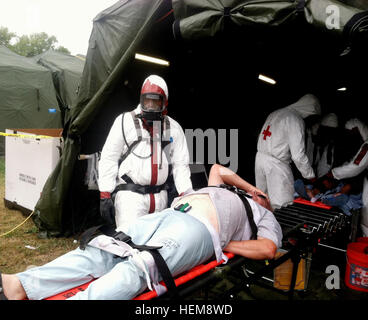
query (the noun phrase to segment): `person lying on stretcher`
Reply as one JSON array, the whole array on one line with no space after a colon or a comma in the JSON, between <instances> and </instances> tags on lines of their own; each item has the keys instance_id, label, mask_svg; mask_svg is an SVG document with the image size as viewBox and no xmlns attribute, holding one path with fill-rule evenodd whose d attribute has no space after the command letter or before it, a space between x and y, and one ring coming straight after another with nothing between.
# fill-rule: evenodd
<instances>
[{"instance_id":1,"label":"person lying on stretcher","mask_svg":"<svg viewBox=\"0 0 368 320\"><path fill-rule=\"evenodd\" d=\"M159 282L161 272L157 267L150 251L133 249L134 245L157 246L159 253L174 277L214 257L218 261L227 260L223 250L252 259L274 259L277 248L281 246L282 234L281 227L273 215L267 195L241 178L233 172L219 165L213 165L209 176L208 187L194 191L174 200L172 207L151 215L141 217L127 229L126 234L131 241L125 242L103 235L93 238L83 249L78 248L44 265L16 274L0 274L0 296L4 299L43 299L95 279L86 290L78 293L69 299L83 299L115 300L132 299L148 288L156 291L159 295L166 290ZM242 189L248 193L236 193L237 189L217 187L222 184Z\"/></svg>"},{"instance_id":2,"label":"person lying on stretcher","mask_svg":"<svg viewBox=\"0 0 368 320\"><path fill-rule=\"evenodd\" d=\"M318 179L312 184L305 184L303 180L301 179L296 180L294 184L296 195L312 202L319 201L327 205L340 208L346 215L351 215L351 210L355 209L359 209L363 206L362 199L362 186L363 182L360 177L355 177L348 179L337 180L332 177L330 173Z\"/></svg>"}]
</instances>

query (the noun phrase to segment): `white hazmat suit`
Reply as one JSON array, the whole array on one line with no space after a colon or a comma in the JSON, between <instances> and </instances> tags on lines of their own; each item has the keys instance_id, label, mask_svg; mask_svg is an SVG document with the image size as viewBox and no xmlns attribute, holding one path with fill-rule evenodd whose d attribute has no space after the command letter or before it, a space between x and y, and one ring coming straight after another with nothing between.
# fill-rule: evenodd
<instances>
[{"instance_id":1,"label":"white hazmat suit","mask_svg":"<svg viewBox=\"0 0 368 320\"><path fill-rule=\"evenodd\" d=\"M295 103L291 105L273 112L268 116L263 126L258 139L255 167L256 186L269 195L271 205L275 208L280 207L289 202L293 201L294 187L294 179L290 164L292 160L304 178L309 179L315 178L315 174L312 168L305 151L305 124L303 119L312 115L320 115L321 111L320 105L318 99L313 95L307 94Z\"/></svg>"},{"instance_id":2,"label":"white hazmat suit","mask_svg":"<svg viewBox=\"0 0 368 320\"><path fill-rule=\"evenodd\" d=\"M368 179L367 175L368 161L368 128L363 122L358 119L353 118L347 121L345 125L345 129L351 130L357 128L364 142L363 143L354 157L349 161L345 163L341 166L333 169L331 171L335 179L339 180L344 179L355 177L365 172L365 178L364 176L362 199L363 203L363 207L361 211L361 227L363 234L363 236L368 237Z\"/></svg>"},{"instance_id":3,"label":"white hazmat suit","mask_svg":"<svg viewBox=\"0 0 368 320\"><path fill-rule=\"evenodd\" d=\"M163 121L154 121L150 128L145 125L141 117L133 120L134 115L142 114L142 108L140 103L133 113L120 114L115 120L111 128L101 153L101 158L99 164L99 189L101 193L112 193L118 185L132 183L143 186L159 186L165 183L169 174L169 162L172 166L172 172L176 189L179 194L192 189L191 176L189 165L189 152L185 136L182 128L175 120L165 114ZM168 204L167 190L164 189L156 193L143 194L128 190L118 191L115 198L115 218L118 231L125 231L130 223L139 216L163 210ZM134 146L132 151L128 153L128 145L132 146L141 134L142 140ZM129 155L119 165L119 160L124 153ZM164 149L161 140L169 144ZM165 95L168 96L166 87Z\"/></svg>"}]
</instances>

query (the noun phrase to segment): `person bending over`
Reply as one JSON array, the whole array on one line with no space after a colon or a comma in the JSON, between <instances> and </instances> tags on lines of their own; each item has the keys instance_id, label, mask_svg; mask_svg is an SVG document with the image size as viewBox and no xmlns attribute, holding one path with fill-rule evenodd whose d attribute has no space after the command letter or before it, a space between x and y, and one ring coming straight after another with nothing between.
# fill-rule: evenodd
<instances>
[{"instance_id":1,"label":"person bending over","mask_svg":"<svg viewBox=\"0 0 368 320\"><path fill-rule=\"evenodd\" d=\"M282 234L281 228L270 209L269 199L264 193L241 178L233 172L219 165L214 165L211 169L207 187L191 192L175 199L171 207L152 215L146 215L139 218L128 229L126 233L136 245L159 246L158 251L165 262L172 275L176 276L206 261L215 256L217 261L227 260L223 250L252 259L274 259L277 248L281 246ZM86 290L70 298L84 300L88 299L111 300L132 299L148 288L155 289L159 296L165 290L159 283L160 279L154 259L150 251L133 249L126 243L104 235L99 235L91 240L85 247L76 249L44 265L16 274L4 274L0 277L2 281L3 299L43 299L95 279ZM221 183L241 188L248 193L245 203L237 193L227 188L218 187ZM245 209L251 207L251 214Z\"/></svg>"}]
</instances>

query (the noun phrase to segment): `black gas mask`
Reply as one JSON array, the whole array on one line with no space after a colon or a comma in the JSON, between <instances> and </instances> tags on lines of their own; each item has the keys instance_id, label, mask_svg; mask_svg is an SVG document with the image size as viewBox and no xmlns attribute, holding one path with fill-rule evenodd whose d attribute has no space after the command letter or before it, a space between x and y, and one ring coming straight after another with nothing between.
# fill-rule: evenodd
<instances>
[{"instance_id":1,"label":"black gas mask","mask_svg":"<svg viewBox=\"0 0 368 320\"><path fill-rule=\"evenodd\" d=\"M160 94L154 93L143 93L145 94L141 94L140 101L140 103L142 111L141 115L138 116L142 119L144 119L150 126L155 121L160 121L164 118L162 113L165 109L164 101L164 97Z\"/></svg>"}]
</instances>

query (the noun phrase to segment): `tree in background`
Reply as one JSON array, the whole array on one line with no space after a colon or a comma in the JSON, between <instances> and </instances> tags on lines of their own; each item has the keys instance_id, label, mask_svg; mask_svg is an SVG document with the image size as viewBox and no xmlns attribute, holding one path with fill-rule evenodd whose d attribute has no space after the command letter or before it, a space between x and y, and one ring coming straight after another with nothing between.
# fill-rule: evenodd
<instances>
[{"instance_id":1,"label":"tree in background","mask_svg":"<svg viewBox=\"0 0 368 320\"><path fill-rule=\"evenodd\" d=\"M4 27L0 27L0 45L3 45L7 47L11 46L11 41L16 35L15 33L9 32L8 28Z\"/></svg>"},{"instance_id":2,"label":"tree in background","mask_svg":"<svg viewBox=\"0 0 368 320\"><path fill-rule=\"evenodd\" d=\"M44 52L50 49L67 54L70 54L70 51L66 48L62 46L55 47L58 42L55 36L50 36L44 32L40 33L36 33L29 35L25 35L18 37L14 32L9 32L8 28L4 27L0 27L0 45L4 45L16 53L23 56L30 57L35 56Z\"/></svg>"}]
</instances>

